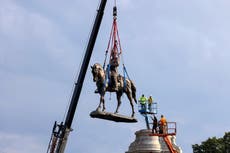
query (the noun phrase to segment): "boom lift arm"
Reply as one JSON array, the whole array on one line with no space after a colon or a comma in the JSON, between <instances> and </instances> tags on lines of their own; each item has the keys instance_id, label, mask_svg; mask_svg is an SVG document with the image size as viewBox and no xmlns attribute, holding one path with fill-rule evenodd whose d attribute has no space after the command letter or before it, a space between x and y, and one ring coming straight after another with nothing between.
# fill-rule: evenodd
<instances>
[{"instance_id":1,"label":"boom lift arm","mask_svg":"<svg viewBox=\"0 0 230 153\"><path fill-rule=\"evenodd\" d=\"M53 131L51 137L50 143L47 150L47 153L64 153L65 148L69 134L71 130L71 127L74 116L78 102L82 88L85 77L89 63L98 33L101 23L103 17L104 11L107 1L108 0L101 0L99 8L97 11L97 15L95 19L93 27L88 43L86 51L84 57L81 67L77 82L76 81L74 89L67 115L64 123L62 122L59 124L55 123L53 127Z\"/></svg>"},{"instance_id":2,"label":"boom lift arm","mask_svg":"<svg viewBox=\"0 0 230 153\"><path fill-rule=\"evenodd\" d=\"M164 136L163 137L163 138L168 147L168 148L170 151L170 153L178 153L176 149L175 150L172 144L167 135L166 135Z\"/></svg>"}]
</instances>

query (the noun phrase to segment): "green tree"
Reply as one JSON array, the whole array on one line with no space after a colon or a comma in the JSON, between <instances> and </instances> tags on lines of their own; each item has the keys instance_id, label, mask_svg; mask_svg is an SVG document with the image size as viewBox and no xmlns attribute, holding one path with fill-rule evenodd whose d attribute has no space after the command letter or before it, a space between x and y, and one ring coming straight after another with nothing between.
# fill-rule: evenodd
<instances>
[{"instance_id":1,"label":"green tree","mask_svg":"<svg viewBox=\"0 0 230 153\"><path fill-rule=\"evenodd\" d=\"M192 145L193 151L193 153L230 153L230 132L226 132L224 136L222 137L224 138L217 138L215 137L209 138L205 141L204 141L199 145L200 144L196 144Z\"/></svg>"},{"instance_id":2,"label":"green tree","mask_svg":"<svg viewBox=\"0 0 230 153\"><path fill-rule=\"evenodd\" d=\"M223 138L224 147L225 153L230 153L230 132L227 133L226 132Z\"/></svg>"}]
</instances>

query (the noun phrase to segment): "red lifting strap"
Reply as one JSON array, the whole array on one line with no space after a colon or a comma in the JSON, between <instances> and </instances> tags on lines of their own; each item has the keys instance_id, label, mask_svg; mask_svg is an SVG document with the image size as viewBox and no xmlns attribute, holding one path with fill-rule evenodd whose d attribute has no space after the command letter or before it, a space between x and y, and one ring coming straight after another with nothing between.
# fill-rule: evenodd
<instances>
[{"instance_id":1,"label":"red lifting strap","mask_svg":"<svg viewBox=\"0 0 230 153\"><path fill-rule=\"evenodd\" d=\"M110 34L109 40L106 52L110 51L110 58L119 60L120 55L122 52L121 46L120 39L118 31L117 20L115 19L117 19L116 15L117 15L116 11L116 7L114 7L114 13L113 13L114 15L112 27Z\"/></svg>"}]
</instances>

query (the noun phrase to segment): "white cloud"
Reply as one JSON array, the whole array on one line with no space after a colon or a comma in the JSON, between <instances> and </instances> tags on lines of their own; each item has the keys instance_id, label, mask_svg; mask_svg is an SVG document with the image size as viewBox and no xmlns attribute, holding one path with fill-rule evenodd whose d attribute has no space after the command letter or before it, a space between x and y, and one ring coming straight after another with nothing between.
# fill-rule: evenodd
<instances>
[{"instance_id":1,"label":"white cloud","mask_svg":"<svg viewBox=\"0 0 230 153\"><path fill-rule=\"evenodd\" d=\"M43 144L36 138L34 136L24 135L16 133L8 133L0 132L0 152L3 153L38 153L45 152L45 148L44 144Z\"/></svg>"},{"instance_id":2,"label":"white cloud","mask_svg":"<svg viewBox=\"0 0 230 153\"><path fill-rule=\"evenodd\" d=\"M199 132L194 129L201 129L193 142L212 135L213 131L217 130L216 135L227 129L220 126L212 126L212 122L228 122L228 117L223 118L213 115L212 119L208 119L208 127L200 126L213 112L227 116L229 99L228 92L230 82L229 59L230 55L229 34L229 2L222 0L202 1L198 0L187 2L179 0L173 1L169 0L163 1L139 1L123 0L117 1L118 11L119 30L124 52L125 62L130 75L137 85L137 95L142 92L152 94L159 103L159 113L164 113L171 121L177 121L180 130L178 140L182 138L187 142L184 152L191 152L190 140L186 140ZM1 132L0 146L4 145L3 151L13 153L23 149L24 142L31 141L29 152L33 152L37 148L42 152L40 146L36 145L40 138L35 138L36 133L49 135L48 124L53 116L62 116L72 83L71 78L80 59L83 47L86 43L85 39L90 30L98 1L70 1L66 2L51 0L52 1L40 0L28 1L0 0L0 9L0 99L2 108L0 118L2 122L11 119L15 122L4 124L3 128L12 131L22 131L26 134L24 139L20 134L8 134ZM73 139L69 140L69 150L85 150L85 144L93 143L99 153L106 152L114 146L112 141L123 142L118 151L128 149L128 144L134 140L134 132L145 127L144 119L136 114L140 122L136 124L124 125L90 119L88 113L98 105L99 97L93 94L96 85L92 82L91 74L87 74L76 116L74 123L78 129L71 134ZM108 1L107 6L92 58L92 63L104 58L104 51L106 47L112 20L111 16L113 1ZM120 111L130 114L130 107L125 99ZM116 104L115 97L111 101L107 100L105 105L114 110ZM97 147L106 142L109 135L111 142L104 148ZM26 122L36 118L31 124L26 127ZM3 141L3 135L10 145L6 145ZM22 115L22 120L18 121L15 117ZM185 146L185 141L180 141L179 145ZM8 109L13 109L14 113L9 114ZM92 152L93 148L87 148L87 152ZM14 127L16 123L20 124L20 128ZM43 125L43 128L34 128L39 125ZM65 82L62 80L68 80L69 84ZM198 112L204 112L201 116Z\"/></svg>"},{"instance_id":3,"label":"white cloud","mask_svg":"<svg viewBox=\"0 0 230 153\"><path fill-rule=\"evenodd\" d=\"M67 68L73 62L64 61L62 60L72 57L73 53L76 49L65 33L55 21L50 19L42 14L26 9L17 4L12 1L3 1L1 5L0 12L0 32L1 34L0 39L2 40L0 49L2 61L1 64L5 66L13 68L18 67L27 67L30 65L29 62L33 57L33 56L37 55L37 59L33 61L35 65L39 65L42 57L43 62L47 59L51 60L63 67ZM80 47L76 45L75 47Z\"/></svg>"}]
</instances>

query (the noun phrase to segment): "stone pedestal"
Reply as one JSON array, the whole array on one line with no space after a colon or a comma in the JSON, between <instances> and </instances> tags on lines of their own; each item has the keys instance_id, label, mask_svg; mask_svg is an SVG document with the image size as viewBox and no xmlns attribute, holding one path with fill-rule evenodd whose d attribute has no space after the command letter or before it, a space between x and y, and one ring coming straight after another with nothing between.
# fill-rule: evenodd
<instances>
[{"instance_id":1,"label":"stone pedestal","mask_svg":"<svg viewBox=\"0 0 230 153\"><path fill-rule=\"evenodd\" d=\"M138 131L135 133L136 137L135 141L130 144L129 149L126 153L171 153L167 145L162 136L149 136L153 133L151 132L153 131L145 129L143 130ZM175 142L176 136L171 136L169 135L167 136L171 142L172 145L175 150L176 148L177 153L182 153L182 152L181 148L177 145L176 144L176 140Z\"/></svg>"},{"instance_id":2,"label":"stone pedestal","mask_svg":"<svg viewBox=\"0 0 230 153\"><path fill-rule=\"evenodd\" d=\"M151 132L151 130L140 130L135 133L136 137L136 138L134 142L130 144L129 149L126 153L161 153L161 146L159 142L159 137L157 136L150 136Z\"/></svg>"},{"instance_id":3,"label":"stone pedestal","mask_svg":"<svg viewBox=\"0 0 230 153\"><path fill-rule=\"evenodd\" d=\"M171 136L171 141L174 148L176 149L178 153L182 153L182 151L181 147L179 147L176 143L176 136Z\"/></svg>"}]
</instances>

